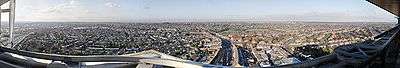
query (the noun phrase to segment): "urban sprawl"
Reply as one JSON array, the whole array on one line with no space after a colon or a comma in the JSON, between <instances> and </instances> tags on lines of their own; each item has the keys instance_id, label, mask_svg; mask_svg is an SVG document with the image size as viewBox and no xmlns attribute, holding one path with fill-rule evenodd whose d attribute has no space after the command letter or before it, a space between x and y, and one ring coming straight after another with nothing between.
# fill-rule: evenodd
<instances>
[{"instance_id":1,"label":"urban sprawl","mask_svg":"<svg viewBox=\"0 0 400 68\"><path fill-rule=\"evenodd\" d=\"M16 38L14 42L18 45L12 47L16 49L28 51L53 54L70 55L119 55L135 53L148 50L153 50L173 56L192 61L210 64L229 66L262 67L278 65L282 65L296 63L317 58L332 53L335 47L364 41L368 40L372 40L372 37L377 35L392 27L392 23L361 23L331 22L301 22L279 23L173 23L165 22L163 23L30 23L16 24L15 34Z\"/></svg>"}]
</instances>

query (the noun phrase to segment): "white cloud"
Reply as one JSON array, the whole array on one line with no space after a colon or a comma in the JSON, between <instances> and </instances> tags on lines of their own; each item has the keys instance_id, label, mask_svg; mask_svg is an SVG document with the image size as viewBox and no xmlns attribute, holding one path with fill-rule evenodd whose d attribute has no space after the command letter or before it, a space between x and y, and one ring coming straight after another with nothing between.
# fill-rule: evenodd
<instances>
[{"instance_id":1,"label":"white cloud","mask_svg":"<svg viewBox=\"0 0 400 68\"><path fill-rule=\"evenodd\" d=\"M113 8L114 7L120 7L120 5L116 3L112 2L107 2L106 4L105 2L105 6Z\"/></svg>"},{"instance_id":2,"label":"white cloud","mask_svg":"<svg viewBox=\"0 0 400 68\"><path fill-rule=\"evenodd\" d=\"M106 3L104 5L111 8L117 8L121 7L120 4L116 3L117 0L104 0Z\"/></svg>"},{"instance_id":3,"label":"white cloud","mask_svg":"<svg viewBox=\"0 0 400 68\"><path fill-rule=\"evenodd\" d=\"M88 9L90 7L84 6L83 6L81 2L77 0L70 0L66 2L61 4L56 5L53 7L48 7L47 9L37 10L32 12L31 15L27 15L31 17L26 17L24 18L28 18L24 20L35 21L110 21L114 20L113 18L107 15L102 14L104 13L99 13L99 11L95 11ZM114 7L116 7L116 5L114 5L110 4Z\"/></svg>"}]
</instances>

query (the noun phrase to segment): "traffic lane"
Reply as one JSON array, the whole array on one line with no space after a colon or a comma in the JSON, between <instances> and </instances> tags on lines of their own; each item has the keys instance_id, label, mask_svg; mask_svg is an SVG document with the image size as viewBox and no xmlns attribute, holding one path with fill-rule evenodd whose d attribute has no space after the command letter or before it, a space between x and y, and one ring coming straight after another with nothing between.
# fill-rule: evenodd
<instances>
[{"instance_id":1,"label":"traffic lane","mask_svg":"<svg viewBox=\"0 0 400 68\"><path fill-rule=\"evenodd\" d=\"M232 52L231 45L230 41L226 39L220 38L222 41L221 40L222 44L221 45L222 47L218 53L216 58L214 62L212 62L212 64L221 65L221 64L225 66L229 66L233 64L231 63L232 59Z\"/></svg>"},{"instance_id":2,"label":"traffic lane","mask_svg":"<svg viewBox=\"0 0 400 68\"><path fill-rule=\"evenodd\" d=\"M246 50L244 48L240 47L238 48L239 58L239 64L243 66L249 66L249 64L248 60L249 56L247 52L246 54Z\"/></svg>"}]
</instances>

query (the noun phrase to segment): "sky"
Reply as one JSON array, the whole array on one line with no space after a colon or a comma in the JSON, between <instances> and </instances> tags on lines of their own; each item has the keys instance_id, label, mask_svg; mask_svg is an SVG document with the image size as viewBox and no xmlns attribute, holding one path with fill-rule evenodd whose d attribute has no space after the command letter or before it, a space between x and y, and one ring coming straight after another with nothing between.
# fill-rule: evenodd
<instances>
[{"instance_id":1,"label":"sky","mask_svg":"<svg viewBox=\"0 0 400 68\"><path fill-rule=\"evenodd\" d=\"M163 22L167 21L176 22L192 22L225 21L313 21L336 22L396 22L395 16L373 5L364 0L17 0L16 17L16 21L45 22ZM2 20L6 20L7 16L4 12L2 15ZM2 8L7 8L7 5L3 5Z\"/></svg>"}]
</instances>

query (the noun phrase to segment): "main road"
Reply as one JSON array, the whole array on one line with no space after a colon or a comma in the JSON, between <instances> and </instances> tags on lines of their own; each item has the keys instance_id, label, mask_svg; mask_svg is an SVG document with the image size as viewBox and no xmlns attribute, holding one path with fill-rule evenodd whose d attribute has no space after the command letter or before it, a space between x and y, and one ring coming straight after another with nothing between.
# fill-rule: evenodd
<instances>
[{"instance_id":1,"label":"main road","mask_svg":"<svg viewBox=\"0 0 400 68\"><path fill-rule=\"evenodd\" d=\"M242 66L249 67L250 66L249 59L253 59L253 57L249 51L242 47L238 47L237 49L238 49L239 58L238 56L239 62L238 63Z\"/></svg>"},{"instance_id":2,"label":"main road","mask_svg":"<svg viewBox=\"0 0 400 68\"><path fill-rule=\"evenodd\" d=\"M233 55L232 49L232 45L231 41L227 40L229 39L222 38L224 37L216 33L211 32L209 33L217 37L221 40L221 47L219 51L215 57L211 62L211 64L220 65L226 66L230 66L234 63L232 63L233 58L232 53Z\"/></svg>"},{"instance_id":3,"label":"main road","mask_svg":"<svg viewBox=\"0 0 400 68\"><path fill-rule=\"evenodd\" d=\"M232 55L233 51L232 53L231 42L229 40L225 39L221 39L222 43L222 45L221 43L222 49L221 47L217 55L213 60L211 63L211 64L220 65L227 66L231 66L232 64L232 57L233 59Z\"/></svg>"}]
</instances>

